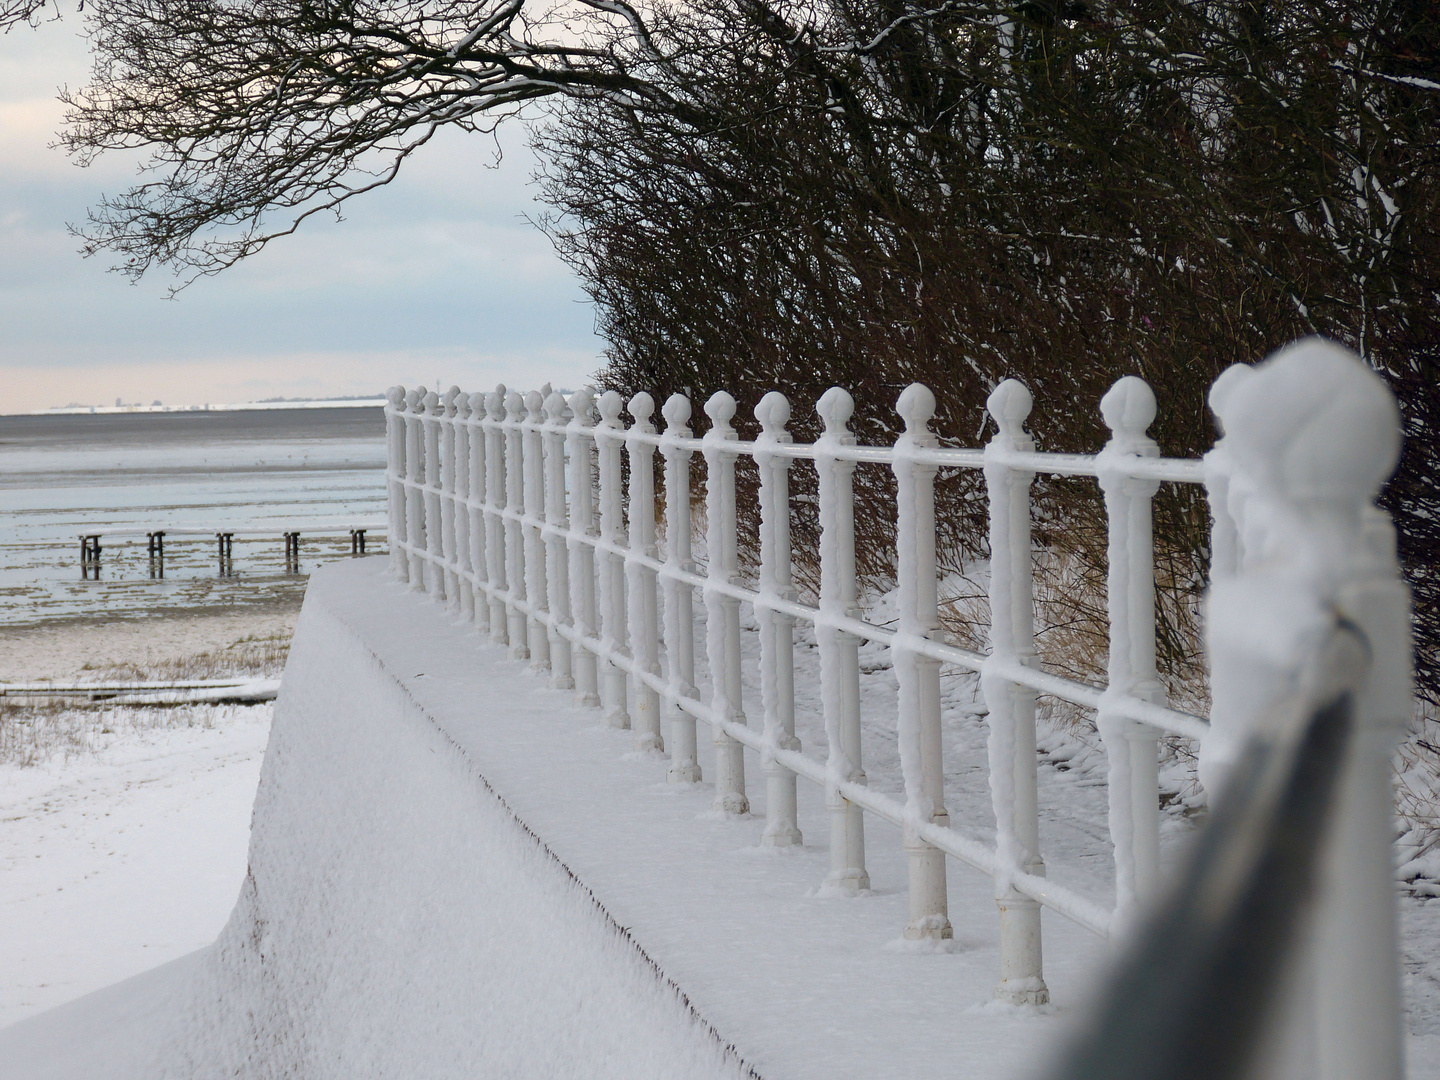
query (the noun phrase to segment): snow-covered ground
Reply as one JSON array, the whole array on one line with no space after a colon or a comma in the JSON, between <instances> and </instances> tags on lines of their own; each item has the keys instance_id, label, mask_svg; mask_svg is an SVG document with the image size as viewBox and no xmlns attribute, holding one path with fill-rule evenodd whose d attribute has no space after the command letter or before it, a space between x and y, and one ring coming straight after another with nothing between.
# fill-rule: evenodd
<instances>
[{"instance_id":1,"label":"snow-covered ground","mask_svg":"<svg viewBox=\"0 0 1440 1080\"><path fill-rule=\"evenodd\" d=\"M98 757L26 776L36 787L22 808L35 837L59 835L54 883L151 929L142 934L96 933L158 963L210 940L238 891L242 899L218 945L162 971L0 1036L0 1057L74 1026L163 1029L123 1011L165 995L192 1019L170 1030L189 1057L170 1058L169 1074L192 1076L244 1059L246 1037L269 1039L314 1076L384 1076L397 1046L425 1042L424 1076L475 1075L476 1060L509 1063L483 1075L566 1075L566 1044L591 1056L583 1075L665 1075L662 1062L689 1062L694 1076L726 1073L664 996L646 989L644 956L712 1030L764 1076L1013 1075L1074 1009L1105 949L1094 937L1046 914L1046 965L1056 1004L1045 1010L1001 1008L989 999L997 971L995 913L988 880L959 866L949 870L954 949L917 955L897 942L905 917L905 861L893 829L867 821L873 894L850 901L815 894L826 868L826 822L818 790L800 784L803 849L783 852L758 848L766 790L756 758L746 755L753 816L727 819L710 811L710 787L666 785L664 759L632 751L630 733L611 730L422 598L384 579L377 559L322 572L280 712L259 806L251 883L241 892L246 801L220 780L247 767L202 731L107 747ZM1105 823L1104 758L1058 727L1042 733L1042 828L1050 875L1108 899L1111 870ZM1440 901L1403 900L1412 1077L1440 1077ZM987 839L992 827L982 711L969 678L946 676L947 802L954 822ZM153 941L180 916L157 917L157 880L164 851L215 851L216 892L181 903L197 925L162 956ZM893 724L895 688L884 650L865 651L865 765L873 787L900 790ZM802 637L797 650L797 730L808 753L823 754L814 643ZM86 911L38 904L46 887L36 878L33 935L69 935ZM228 827L239 837L226 884L214 835ZM133 844L134 875L107 869L100 847L124 853ZM190 840L177 808L208 803ZM80 948L32 954L67 963L84 968ZM1189 828L1179 809L1166 817L1171 841ZM751 724L758 724L758 688L746 685ZM701 765L712 775L708 734L701 725ZM106 981L97 977L48 999L58 1001ZM114 978L144 969L114 956ZM255 720L253 754L264 745L263 721Z\"/></svg>"},{"instance_id":2,"label":"snow-covered ground","mask_svg":"<svg viewBox=\"0 0 1440 1080\"><path fill-rule=\"evenodd\" d=\"M173 709L159 722L136 725L120 713L92 714L84 721L91 746L86 752L54 755L41 766L0 765L0 1027L152 968L211 943L224 924L244 878L252 805L269 728L271 706Z\"/></svg>"}]
</instances>

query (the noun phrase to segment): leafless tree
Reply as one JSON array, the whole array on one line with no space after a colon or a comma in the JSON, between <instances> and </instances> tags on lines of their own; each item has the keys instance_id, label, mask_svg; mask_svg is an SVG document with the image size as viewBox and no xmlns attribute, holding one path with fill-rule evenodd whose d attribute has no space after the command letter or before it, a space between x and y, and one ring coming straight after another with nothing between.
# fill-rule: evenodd
<instances>
[{"instance_id":1,"label":"leafless tree","mask_svg":"<svg viewBox=\"0 0 1440 1080\"><path fill-rule=\"evenodd\" d=\"M1093 402L1118 374L1146 375L1163 401L1157 436L1168 453L1195 453L1211 439L1202 391L1217 371L1309 331L1352 343L1399 391L1410 439L1389 499L1417 597L1425 686L1440 697L1440 369L1440 141L1440 5L1432 0L1025 0L88 0L95 68L90 85L70 95L64 142L80 161L119 147L149 154L140 183L100 204L80 229L87 253L111 253L132 277L165 264L186 278L217 272L346 200L384 184L443 126L485 132L529 102L549 98L553 120L540 138L553 238L589 288L612 353L605 377L615 386L656 390L783 386L802 402L831 381L848 382L877 404L913 378L936 388L946 431L973 430L985 392L1003 374L1025 377L1047 409L1033 425L1047 445L1078 449L1100 444ZM1160 512L1177 612L1203 581L1203 507L1168 493ZM1077 495L1058 486L1044 492L1042 532L1081 563L1099 566ZM957 552L976 542L975 491L959 483L946 495ZM1 25L39 18L34 0L3 0ZM879 438L893 421L877 406L858 421Z\"/></svg>"}]
</instances>

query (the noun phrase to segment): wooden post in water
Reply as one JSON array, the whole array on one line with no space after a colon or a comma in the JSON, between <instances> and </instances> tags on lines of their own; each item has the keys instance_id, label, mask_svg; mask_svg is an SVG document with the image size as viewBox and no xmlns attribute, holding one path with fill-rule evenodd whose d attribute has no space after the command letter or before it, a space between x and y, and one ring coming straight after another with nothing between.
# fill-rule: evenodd
<instances>
[{"instance_id":1,"label":"wooden post in water","mask_svg":"<svg viewBox=\"0 0 1440 1080\"><path fill-rule=\"evenodd\" d=\"M163 541L165 534L162 530L147 533L147 548L150 578L163 578L164 572L164 550Z\"/></svg>"},{"instance_id":2,"label":"wooden post in water","mask_svg":"<svg viewBox=\"0 0 1440 1080\"><path fill-rule=\"evenodd\" d=\"M82 579L90 579L99 580L101 552L100 536L95 534L82 534L79 538L81 542L81 559Z\"/></svg>"}]
</instances>

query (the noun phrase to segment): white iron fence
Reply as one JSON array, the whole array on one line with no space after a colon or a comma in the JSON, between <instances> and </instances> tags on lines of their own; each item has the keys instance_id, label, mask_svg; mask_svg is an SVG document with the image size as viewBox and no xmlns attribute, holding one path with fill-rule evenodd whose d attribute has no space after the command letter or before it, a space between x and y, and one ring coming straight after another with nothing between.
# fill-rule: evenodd
<instances>
[{"instance_id":1,"label":"white iron fence","mask_svg":"<svg viewBox=\"0 0 1440 1080\"><path fill-rule=\"evenodd\" d=\"M696 720L707 722L713 735L715 805L730 812L747 811L743 749L759 752L767 786L765 844L797 844L796 777L822 786L830 813L830 887L866 888L864 812L901 826L909 865L909 938L949 938L944 857L953 857L993 877L1002 938L999 998L1016 1004L1047 1001L1041 961L1042 905L1103 936L1127 925L1157 887L1159 855L1158 736L1206 740L1209 721L1168 707L1157 675L1151 505L1160 483L1206 484L1214 519L1213 576L1231 579L1278 543L1281 504L1253 418L1242 446L1233 433L1203 461L1162 458L1147 433L1156 399L1143 380L1127 376L1106 393L1100 407L1112 438L1096 456L1038 452L1024 426L1033 402L1025 386L1007 379L988 398L999 433L982 449L941 448L929 427L936 401L925 386L910 385L895 404L905 429L893 446L859 446L847 428L854 402L843 388L829 389L815 405L825 430L814 444L795 444L786 430L791 405L772 391L755 408L760 437L741 442L731 424L737 403L722 391L704 403L710 426L702 439L691 434L691 402L677 394L664 403L658 432L651 395L573 394L390 391L388 399L390 555L397 576L454 606L584 704L604 707L612 724L634 728L639 747L669 750L671 781L698 781ZM1030 484L1038 473L1096 478L1108 518L1109 681L1102 688L1060 677L1038 666L1033 622ZM1036 784L1035 706L1042 692L1094 710L1109 762L1109 828L1114 850L1115 908L1047 880L1041 856ZM980 470L989 493L990 651L977 653L948 641L938 619L934 482L938 469ZM977 671L989 711L989 775L998 834L993 849L951 825L943 800L940 665ZM889 468L895 477L898 622L893 628L865 621L856 598L853 474L858 466ZM905 800L869 790L860 758L859 643L888 645L899 684L897 726ZM792 582L789 475L804 462L817 472L820 532L818 605L801 604ZM814 625L821 656L826 759L803 754L794 735L793 629L798 619ZM745 587L737 563L736 461L743 455L758 467L761 525L757 584ZM741 707L740 605L752 605L760 628L763 726L750 727ZM703 457L706 567L692 561L692 456ZM705 645L713 690L705 701L696 688L692 609L697 593L705 613ZM1393 555L1362 572L1396 582ZM1370 489L1350 516L1374 522ZM1342 450L1327 466L1337 477L1354 470ZM1220 414L1220 393L1244 379L1228 372L1211 397ZM657 453L663 463L663 501L653 491Z\"/></svg>"}]
</instances>

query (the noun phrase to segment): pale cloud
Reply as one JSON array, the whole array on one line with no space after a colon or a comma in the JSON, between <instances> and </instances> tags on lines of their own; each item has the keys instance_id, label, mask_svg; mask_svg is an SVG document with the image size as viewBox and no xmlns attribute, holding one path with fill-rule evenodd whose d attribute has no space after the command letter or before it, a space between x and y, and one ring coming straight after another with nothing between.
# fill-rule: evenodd
<instances>
[{"instance_id":1,"label":"pale cloud","mask_svg":"<svg viewBox=\"0 0 1440 1080\"><path fill-rule=\"evenodd\" d=\"M84 83L89 63L71 17L66 22L0 36L0 337L1 412L29 411L57 405L158 399L175 404L371 393L397 381L431 383L437 378L476 390L495 384L581 383L599 366L603 343L593 335L593 312L574 278L524 216L539 212L526 181L534 165L518 127L507 128L499 169L494 144L484 137L439 137L413 160L399 182L352 203L343 222L317 220L217 278L199 281L171 302L164 271L133 287L97 259L83 260L64 223L82 220L87 207L132 181L136 161L117 156L81 170L50 145L64 113L52 90Z\"/></svg>"}]
</instances>

